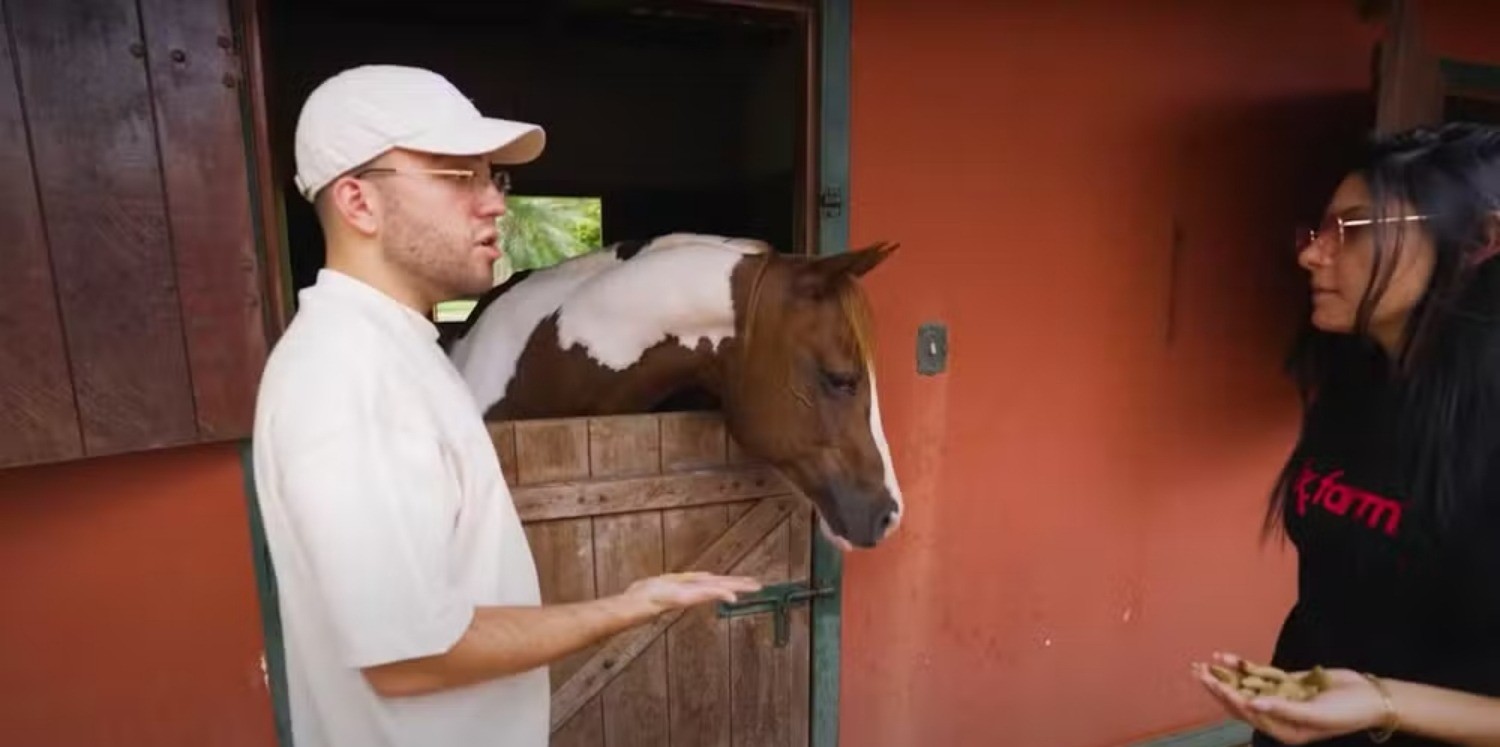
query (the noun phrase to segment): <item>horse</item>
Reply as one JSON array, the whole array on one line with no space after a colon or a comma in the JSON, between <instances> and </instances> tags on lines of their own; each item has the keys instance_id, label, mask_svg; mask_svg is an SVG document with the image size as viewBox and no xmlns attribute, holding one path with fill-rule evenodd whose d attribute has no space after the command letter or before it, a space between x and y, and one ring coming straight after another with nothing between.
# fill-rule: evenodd
<instances>
[{"instance_id":1,"label":"horse","mask_svg":"<svg viewBox=\"0 0 1500 747\"><path fill-rule=\"evenodd\" d=\"M873 334L869 304L857 280L888 257L898 245L881 243L842 254L817 258L782 255L762 241L698 234L669 234L646 241L619 242L543 269L520 272L482 296L464 324L446 343L448 355L471 389L486 421L652 412L686 392L707 393L722 413L727 431L747 453L777 469L813 503L823 535L843 551L874 547L898 528L904 505L881 420L873 361Z\"/></svg>"}]
</instances>

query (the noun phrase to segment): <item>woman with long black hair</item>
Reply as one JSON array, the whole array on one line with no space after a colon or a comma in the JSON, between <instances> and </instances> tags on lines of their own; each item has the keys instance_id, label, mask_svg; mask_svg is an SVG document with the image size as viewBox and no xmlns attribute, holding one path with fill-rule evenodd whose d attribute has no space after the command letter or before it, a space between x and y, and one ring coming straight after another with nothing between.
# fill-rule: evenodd
<instances>
[{"instance_id":1,"label":"woman with long black hair","mask_svg":"<svg viewBox=\"0 0 1500 747\"><path fill-rule=\"evenodd\" d=\"M1378 139L1334 192L1320 227L1299 241L1298 262L1309 274L1313 308L1291 363L1305 403L1300 436L1272 491L1266 530L1284 531L1298 551L1298 597L1281 630L1270 664L1287 671L1330 669L1330 689L1303 703L1267 696L1247 700L1196 663L1194 673L1229 712L1256 727L1255 744L1368 744L1367 737L1393 745L1500 744L1500 593L1500 257L1500 129L1468 124L1451 124ZM1238 657L1217 654L1220 663L1234 666Z\"/></svg>"}]
</instances>

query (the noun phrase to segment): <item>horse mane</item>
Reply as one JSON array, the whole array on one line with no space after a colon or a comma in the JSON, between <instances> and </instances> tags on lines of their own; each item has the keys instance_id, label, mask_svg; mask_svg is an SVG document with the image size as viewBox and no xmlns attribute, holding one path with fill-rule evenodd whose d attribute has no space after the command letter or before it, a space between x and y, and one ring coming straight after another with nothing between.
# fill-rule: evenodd
<instances>
[{"instance_id":1,"label":"horse mane","mask_svg":"<svg viewBox=\"0 0 1500 747\"><path fill-rule=\"evenodd\" d=\"M857 351L867 366L873 365L875 337L873 333L873 316L868 298L860 284L852 277L847 277L840 284L838 290L839 302L852 329L857 343Z\"/></svg>"}]
</instances>

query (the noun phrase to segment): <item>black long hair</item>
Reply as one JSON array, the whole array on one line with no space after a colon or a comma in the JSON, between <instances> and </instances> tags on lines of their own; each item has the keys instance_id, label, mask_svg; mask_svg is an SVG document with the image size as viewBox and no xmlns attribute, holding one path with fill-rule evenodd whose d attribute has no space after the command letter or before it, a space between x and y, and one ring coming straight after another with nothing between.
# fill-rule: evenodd
<instances>
[{"instance_id":1,"label":"black long hair","mask_svg":"<svg viewBox=\"0 0 1500 747\"><path fill-rule=\"evenodd\" d=\"M1304 402L1303 438L1318 405L1332 399L1382 412L1379 423L1397 445L1393 476L1406 504L1406 516L1418 521L1426 538L1433 539L1487 500L1484 482L1500 457L1500 258L1493 258L1500 205L1500 128L1465 123L1452 123L1373 139L1351 172L1365 178L1371 194L1373 259L1371 277L1358 308L1354 334L1329 334L1305 324L1288 363ZM1431 281L1409 317L1398 350L1388 356L1368 337L1373 310L1388 286L1401 251L1399 224L1381 221L1407 212L1427 217L1415 225L1431 240L1435 254ZM1268 532L1282 523L1300 465L1301 442L1278 476L1265 521Z\"/></svg>"}]
</instances>

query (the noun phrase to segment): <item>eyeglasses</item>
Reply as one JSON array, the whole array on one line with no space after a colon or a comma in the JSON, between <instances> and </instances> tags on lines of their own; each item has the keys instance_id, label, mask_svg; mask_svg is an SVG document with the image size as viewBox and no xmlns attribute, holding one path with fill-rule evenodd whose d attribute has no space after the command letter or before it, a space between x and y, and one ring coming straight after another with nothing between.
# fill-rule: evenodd
<instances>
[{"instance_id":1,"label":"eyeglasses","mask_svg":"<svg viewBox=\"0 0 1500 747\"><path fill-rule=\"evenodd\" d=\"M427 175L461 180L470 190L476 193L480 192L490 183L498 190L502 197L507 196L511 188L509 172L499 169L492 169L487 173L469 169L415 169L380 167L372 167L353 174L356 179L370 174Z\"/></svg>"},{"instance_id":2,"label":"eyeglasses","mask_svg":"<svg viewBox=\"0 0 1500 747\"><path fill-rule=\"evenodd\" d=\"M1346 218L1339 216L1327 216L1316 230L1300 226L1296 231L1295 240L1296 253L1300 253L1325 236L1336 240L1334 248L1342 248L1354 230L1365 228L1374 224L1401 223L1426 220L1431 216L1423 215L1407 215L1381 218Z\"/></svg>"}]
</instances>

